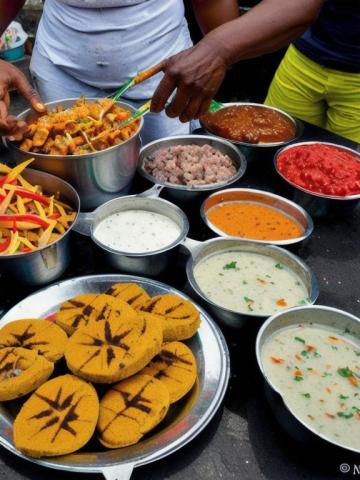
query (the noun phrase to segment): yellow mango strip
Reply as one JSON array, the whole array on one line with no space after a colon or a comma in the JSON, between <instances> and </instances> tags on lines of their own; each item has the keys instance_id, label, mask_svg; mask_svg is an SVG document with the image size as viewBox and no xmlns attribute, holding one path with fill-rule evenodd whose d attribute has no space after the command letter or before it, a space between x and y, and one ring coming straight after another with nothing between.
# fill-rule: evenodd
<instances>
[{"instance_id":1,"label":"yellow mango strip","mask_svg":"<svg viewBox=\"0 0 360 480\"><path fill-rule=\"evenodd\" d=\"M0 215L1 215L5 214L10 204L14 193L13 191L9 191L4 200L1 202L0 207Z\"/></svg>"},{"instance_id":2,"label":"yellow mango strip","mask_svg":"<svg viewBox=\"0 0 360 480\"><path fill-rule=\"evenodd\" d=\"M5 253L9 255L12 255L16 250L18 237L19 235L17 231L15 232L11 232L11 239L10 243L8 247L3 253Z\"/></svg>"},{"instance_id":3,"label":"yellow mango strip","mask_svg":"<svg viewBox=\"0 0 360 480\"><path fill-rule=\"evenodd\" d=\"M35 203L36 208L38 211L39 215L43 220L47 220L47 217L43 208L40 202L34 200L34 205Z\"/></svg>"},{"instance_id":4,"label":"yellow mango strip","mask_svg":"<svg viewBox=\"0 0 360 480\"><path fill-rule=\"evenodd\" d=\"M26 208L23 201L22 197L18 196L17 195L16 206L17 204L18 213L21 214L26 214Z\"/></svg>"},{"instance_id":5,"label":"yellow mango strip","mask_svg":"<svg viewBox=\"0 0 360 480\"><path fill-rule=\"evenodd\" d=\"M38 243L38 247L41 248L47 245L49 242L50 237L55 227L57 222L55 221L51 221L50 219L50 223L49 225L40 237Z\"/></svg>"},{"instance_id":6,"label":"yellow mango strip","mask_svg":"<svg viewBox=\"0 0 360 480\"><path fill-rule=\"evenodd\" d=\"M48 215L52 215L54 212L54 196L52 196L50 197L50 201Z\"/></svg>"},{"instance_id":7,"label":"yellow mango strip","mask_svg":"<svg viewBox=\"0 0 360 480\"><path fill-rule=\"evenodd\" d=\"M17 178L26 167L32 162L33 162L34 158L32 158L30 159L25 161L18 165L9 172L7 180L9 183Z\"/></svg>"},{"instance_id":8,"label":"yellow mango strip","mask_svg":"<svg viewBox=\"0 0 360 480\"><path fill-rule=\"evenodd\" d=\"M11 170L11 168L6 165L2 163L0 163L0 173L2 173L6 174L10 172Z\"/></svg>"},{"instance_id":9,"label":"yellow mango strip","mask_svg":"<svg viewBox=\"0 0 360 480\"><path fill-rule=\"evenodd\" d=\"M24 245L32 250L36 250L38 248L30 242L27 238L23 237L19 237L21 243L25 244Z\"/></svg>"},{"instance_id":10,"label":"yellow mango strip","mask_svg":"<svg viewBox=\"0 0 360 480\"><path fill-rule=\"evenodd\" d=\"M8 208L8 211L9 209L11 213L17 214L18 213L17 206L16 208L15 204L10 204Z\"/></svg>"},{"instance_id":11,"label":"yellow mango strip","mask_svg":"<svg viewBox=\"0 0 360 480\"><path fill-rule=\"evenodd\" d=\"M62 234L65 233L65 229L61 223L57 222L55 228L55 230Z\"/></svg>"},{"instance_id":12,"label":"yellow mango strip","mask_svg":"<svg viewBox=\"0 0 360 480\"><path fill-rule=\"evenodd\" d=\"M18 180L23 187L28 189L34 192L38 191L37 190L37 186L34 186L32 185L23 178L22 175L19 175L18 178Z\"/></svg>"},{"instance_id":13,"label":"yellow mango strip","mask_svg":"<svg viewBox=\"0 0 360 480\"><path fill-rule=\"evenodd\" d=\"M66 217L66 213L63 207L62 207L60 202L56 201L54 205L55 205L55 206L59 212L61 216L62 217Z\"/></svg>"}]
</instances>

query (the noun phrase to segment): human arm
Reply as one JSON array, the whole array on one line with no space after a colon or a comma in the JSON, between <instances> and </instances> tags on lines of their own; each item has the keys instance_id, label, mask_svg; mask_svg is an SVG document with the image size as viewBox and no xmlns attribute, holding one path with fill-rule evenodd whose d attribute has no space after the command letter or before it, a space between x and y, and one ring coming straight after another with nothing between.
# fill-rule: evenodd
<instances>
[{"instance_id":1,"label":"human arm","mask_svg":"<svg viewBox=\"0 0 360 480\"><path fill-rule=\"evenodd\" d=\"M198 117L207 111L211 100L218 90L224 78L228 66L240 60L251 58L274 51L286 45L299 36L316 19L324 0L263 0L257 6L238 18L218 27L211 31L196 45L168 59L164 68L164 76L153 96L151 111L160 112L176 88L176 94L165 112L171 117L179 117L181 121L185 122Z\"/></svg>"},{"instance_id":2,"label":"human arm","mask_svg":"<svg viewBox=\"0 0 360 480\"><path fill-rule=\"evenodd\" d=\"M9 114L10 97L9 92L14 89L18 90L21 95L29 102L33 109L42 114L46 109L36 91L32 87L22 72L17 68L15 66L1 60L0 61L0 135L13 135L24 128L25 126L24 122L20 122L13 116Z\"/></svg>"},{"instance_id":3,"label":"human arm","mask_svg":"<svg viewBox=\"0 0 360 480\"><path fill-rule=\"evenodd\" d=\"M217 27L238 17L239 15L239 8L237 0L192 0L192 5L195 17L202 33L205 34Z\"/></svg>"}]
</instances>

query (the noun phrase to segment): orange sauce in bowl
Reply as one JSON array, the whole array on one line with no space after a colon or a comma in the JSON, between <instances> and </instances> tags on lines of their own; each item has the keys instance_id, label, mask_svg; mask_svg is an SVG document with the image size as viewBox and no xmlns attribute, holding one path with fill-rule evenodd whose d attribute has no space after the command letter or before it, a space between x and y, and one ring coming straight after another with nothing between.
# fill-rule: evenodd
<instances>
[{"instance_id":1,"label":"orange sauce in bowl","mask_svg":"<svg viewBox=\"0 0 360 480\"><path fill-rule=\"evenodd\" d=\"M206 214L210 222L217 228L227 235L257 240L272 241L286 240L301 237L304 232L304 228L296 221L285 214L274 208L256 203L244 202L227 202L218 205L210 209Z\"/></svg>"}]
</instances>

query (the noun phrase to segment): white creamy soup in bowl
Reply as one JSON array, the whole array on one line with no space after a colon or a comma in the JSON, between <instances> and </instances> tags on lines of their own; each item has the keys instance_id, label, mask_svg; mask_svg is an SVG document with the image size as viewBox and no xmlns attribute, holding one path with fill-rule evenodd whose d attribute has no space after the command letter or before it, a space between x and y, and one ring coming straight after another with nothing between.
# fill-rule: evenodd
<instances>
[{"instance_id":1,"label":"white creamy soup in bowl","mask_svg":"<svg viewBox=\"0 0 360 480\"><path fill-rule=\"evenodd\" d=\"M120 252L140 254L143 253L147 254L153 252L164 249L178 240L181 234L181 228L174 220L162 214L144 210L137 210L133 209L119 212L110 215L103 220L99 222L94 231L94 237L101 243L107 247Z\"/></svg>"},{"instance_id":2,"label":"white creamy soup in bowl","mask_svg":"<svg viewBox=\"0 0 360 480\"><path fill-rule=\"evenodd\" d=\"M284 309L309 303L309 292L300 276L285 265L270 256L251 252L234 250L219 252L204 258L194 268L194 277L200 289L208 299L217 305L236 312L257 314L263 316L269 316Z\"/></svg>"},{"instance_id":3,"label":"white creamy soup in bowl","mask_svg":"<svg viewBox=\"0 0 360 480\"><path fill-rule=\"evenodd\" d=\"M348 334L325 326L313 324L302 324L281 329L266 340L261 350L261 362L266 376L269 381L280 394L290 410L313 431L320 434L330 441L348 448L360 450L360 340Z\"/></svg>"}]
</instances>

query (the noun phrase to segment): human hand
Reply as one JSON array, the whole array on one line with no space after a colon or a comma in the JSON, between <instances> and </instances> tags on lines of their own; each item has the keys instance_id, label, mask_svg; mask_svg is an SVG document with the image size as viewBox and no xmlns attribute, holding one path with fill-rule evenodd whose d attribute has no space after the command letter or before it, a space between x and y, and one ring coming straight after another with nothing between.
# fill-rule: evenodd
<instances>
[{"instance_id":1,"label":"human hand","mask_svg":"<svg viewBox=\"0 0 360 480\"><path fill-rule=\"evenodd\" d=\"M221 44L205 36L198 44L171 57L165 61L163 78L159 84L152 98L151 105L151 112L158 113L163 110L168 99L176 88L176 92L170 104L166 108L166 112L169 117L179 117L180 121L187 122L200 116L207 112L211 101L217 92L225 76L228 63L226 58L228 54Z\"/></svg>"},{"instance_id":2,"label":"human hand","mask_svg":"<svg viewBox=\"0 0 360 480\"><path fill-rule=\"evenodd\" d=\"M19 135L27 126L25 122L17 120L14 116L9 114L10 97L9 92L14 89L18 90L21 95L29 102L33 109L39 113L44 113L46 108L37 93L32 87L22 72L14 66L6 62L0 60L0 135L5 135L10 136Z\"/></svg>"}]
</instances>

